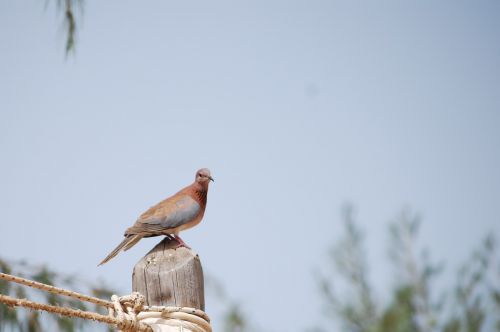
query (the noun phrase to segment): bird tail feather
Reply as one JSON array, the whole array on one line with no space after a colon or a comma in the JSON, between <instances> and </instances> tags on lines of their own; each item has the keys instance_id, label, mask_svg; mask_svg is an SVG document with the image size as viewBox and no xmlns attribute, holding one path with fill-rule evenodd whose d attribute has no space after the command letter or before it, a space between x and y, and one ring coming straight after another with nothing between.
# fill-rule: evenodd
<instances>
[{"instance_id":1,"label":"bird tail feather","mask_svg":"<svg viewBox=\"0 0 500 332\"><path fill-rule=\"evenodd\" d=\"M123 250L123 251L127 251L128 250L132 247L138 242L142 239L143 236L138 234L131 236L130 240L125 246Z\"/></svg>"},{"instance_id":2,"label":"bird tail feather","mask_svg":"<svg viewBox=\"0 0 500 332\"><path fill-rule=\"evenodd\" d=\"M109 261L110 259L114 258L117 254L121 252L129 249L139 241L143 236L139 234L137 234L125 238L111 253L98 264L98 266L102 265Z\"/></svg>"}]
</instances>

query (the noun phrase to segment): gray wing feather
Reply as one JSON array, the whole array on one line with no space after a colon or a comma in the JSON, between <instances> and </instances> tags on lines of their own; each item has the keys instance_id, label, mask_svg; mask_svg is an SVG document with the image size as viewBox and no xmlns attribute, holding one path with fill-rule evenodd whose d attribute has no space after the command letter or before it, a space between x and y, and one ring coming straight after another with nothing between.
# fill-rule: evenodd
<instances>
[{"instance_id":1,"label":"gray wing feather","mask_svg":"<svg viewBox=\"0 0 500 332\"><path fill-rule=\"evenodd\" d=\"M164 215L158 216L154 215L148 218L140 220L141 223L150 225L154 227L154 228L158 227L164 229L172 229L180 226L193 220L200 213L201 207L195 200L188 196L186 196L176 201L171 203L173 205L168 207L168 212Z\"/></svg>"}]
</instances>

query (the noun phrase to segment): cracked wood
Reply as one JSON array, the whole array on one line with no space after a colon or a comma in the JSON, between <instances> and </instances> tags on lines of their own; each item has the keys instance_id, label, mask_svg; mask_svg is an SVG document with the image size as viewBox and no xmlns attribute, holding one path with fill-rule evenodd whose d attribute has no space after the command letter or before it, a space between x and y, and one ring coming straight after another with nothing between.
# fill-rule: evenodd
<instances>
[{"instance_id":1,"label":"cracked wood","mask_svg":"<svg viewBox=\"0 0 500 332\"><path fill-rule=\"evenodd\" d=\"M184 247L176 248L177 242L165 238L159 243L135 265L132 277L132 286L133 290L143 294L146 298L147 305L154 306L172 306L191 307L203 310L205 309L204 295L204 284L203 273L200 261L198 255L191 250Z\"/></svg>"}]
</instances>

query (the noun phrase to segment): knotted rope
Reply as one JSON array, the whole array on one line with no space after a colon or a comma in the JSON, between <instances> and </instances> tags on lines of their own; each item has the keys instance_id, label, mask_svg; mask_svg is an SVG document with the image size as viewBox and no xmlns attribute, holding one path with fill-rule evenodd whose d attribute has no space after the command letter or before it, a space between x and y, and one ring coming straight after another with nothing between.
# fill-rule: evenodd
<instances>
[{"instance_id":1,"label":"knotted rope","mask_svg":"<svg viewBox=\"0 0 500 332\"><path fill-rule=\"evenodd\" d=\"M212 332L208 316L202 311L194 308L182 307L168 307L164 306L144 307L145 297L139 293L133 292L131 295L120 297L113 295L112 300L115 309L110 309L110 317L115 315L119 320L127 323L119 327L123 332L136 331L136 326L132 324L146 323L146 325L155 326L159 325L180 328L180 330L187 329L194 332Z\"/></svg>"},{"instance_id":2,"label":"knotted rope","mask_svg":"<svg viewBox=\"0 0 500 332\"><path fill-rule=\"evenodd\" d=\"M212 332L209 317L201 310L193 308L181 307L145 306L145 297L139 293L135 292L130 295L119 297L115 294L111 298L111 302L49 285L3 273L0 273L0 279L18 283L26 286L96 304L108 308L108 316L92 312L34 302L26 299L17 299L0 293L0 301L10 306L16 306L45 311L68 317L75 317L97 321L110 325L124 332L143 332L164 331L161 326L169 326L180 330L187 329L194 332Z\"/></svg>"}]
</instances>

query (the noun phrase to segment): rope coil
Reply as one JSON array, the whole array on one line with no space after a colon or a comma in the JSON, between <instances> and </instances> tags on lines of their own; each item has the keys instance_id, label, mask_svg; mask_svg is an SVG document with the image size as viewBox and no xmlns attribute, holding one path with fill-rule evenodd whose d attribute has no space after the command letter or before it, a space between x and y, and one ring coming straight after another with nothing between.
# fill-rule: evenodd
<instances>
[{"instance_id":1,"label":"rope coil","mask_svg":"<svg viewBox=\"0 0 500 332\"><path fill-rule=\"evenodd\" d=\"M124 332L143 332L166 331L162 326L168 326L175 329L167 331L182 331L186 329L193 332L212 332L209 317L201 310L193 308L181 307L145 306L145 297L137 292L121 297L112 294L111 302L49 285L3 273L0 273L0 279L6 280L59 295L63 295L102 306L108 308L108 316L82 310L39 303L25 299L17 299L0 293L0 302L12 307L24 307L36 310L46 311L68 317L75 317L97 321L110 325Z\"/></svg>"},{"instance_id":2,"label":"rope coil","mask_svg":"<svg viewBox=\"0 0 500 332\"><path fill-rule=\"evenodd\" d=\"M113 295L112 300L114 308L110 313L111 317L116 313L116 317L121 321L126 322L118 328L125 332L136 331L136 324L145 323L152 326L164 325L176 328L185 329L195 332L212 332L208 316L202 311L194 308L180 307L161 307L163 306L148 307L146 312L144 309L145 297L139 293L133 292L131 295L120 297Z\"/></svg>"}]
</instances>

